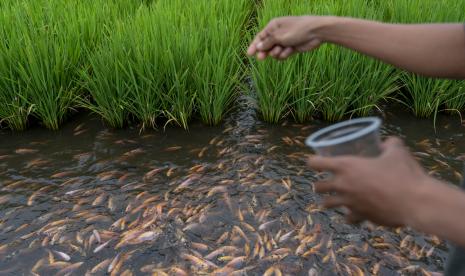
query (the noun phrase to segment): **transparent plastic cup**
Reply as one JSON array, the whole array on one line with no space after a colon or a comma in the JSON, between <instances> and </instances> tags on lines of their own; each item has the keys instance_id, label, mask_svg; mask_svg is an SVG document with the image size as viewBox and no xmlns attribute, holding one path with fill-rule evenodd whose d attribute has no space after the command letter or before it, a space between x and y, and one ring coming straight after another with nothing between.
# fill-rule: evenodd
<instances>
[{"instance_id":1,"label":"transparent plastic cup","mask_svg":"<svg viewBox=\"0 0 465 276\"><path fill-rule=\"evenodd\" d=\"M306 140L306 144L314 150L318 155L325 156L330 156L353 155L367 157L376 157L381 153L380 142L381 144L380 133L381 120L376 117L367 117L363 118L359 118L338 123L322 129L309 136Z\"/></svg>"}]
</instances>

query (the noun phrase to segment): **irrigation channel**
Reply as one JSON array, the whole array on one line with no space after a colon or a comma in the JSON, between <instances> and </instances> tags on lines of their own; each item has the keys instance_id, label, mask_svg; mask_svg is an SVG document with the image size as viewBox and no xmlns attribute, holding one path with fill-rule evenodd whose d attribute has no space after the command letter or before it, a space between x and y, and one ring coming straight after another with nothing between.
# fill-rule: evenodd
<instances>
[{"instance_id":1,"label":"irrigation channel","mask_svg":"<svg viewBox=\"0 0 465 276\"><path fill-rule=\"evenodd\" d=\"M239 100L239 108L228 117L221 127L208 127L194 123L187 132L178 128L140 133L138 129L114 130L104 127L99 118L85 115L56 132L36 128L23 133L1 131L0 166L0 275L105 275L203 275L215 272L219 275L293 275L360 275L370 273L380 275L422 275L429 271L443 271L449 245L435 237L418 233L410 229L389 229L365 223L357 226L345 224L342 214L335 210L323 210L318 207L323 197L312 192L312 182L319 176L307 168L305 161L310 150L303 145L304 138L325 123L269 125L257 119L253 102L244 97ZM398 135L405 138L416 155L433 174L455 183L459 182L465 140L460 120L439 116L436 135L430 120L419 120L397 111L386 113L383 135Z\"/></svg>"}]
</instances>

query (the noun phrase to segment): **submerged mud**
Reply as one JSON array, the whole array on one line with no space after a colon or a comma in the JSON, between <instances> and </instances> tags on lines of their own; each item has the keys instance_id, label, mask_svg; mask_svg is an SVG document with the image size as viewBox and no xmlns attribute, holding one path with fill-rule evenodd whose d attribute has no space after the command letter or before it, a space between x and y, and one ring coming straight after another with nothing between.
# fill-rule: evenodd
<instances>
[{"instance_id":1,"label":"submerged mud","mask_svg":"<svg viewBox=\"0 0 465 276\"><path fill-rule=\"evenodd\" d=\"M442 271L448 251L448 245L434 236L421 234L406 228L390 229L370 224L348 225L339 210L323 210L319 206L323 197L312 192L312 183L319 176L306 167L306 156L310 151L303 143L306 136L324 125L317 122L301 125L285 123L281 126L269 126L258 119L250 100L241 98L241 108L227 119L223 126L216 128L193 125L188 132L173 128L166 130L140 133L137 129L113 130L105 128L98 119L86 116L56 132L34 129L24 133L0 132L0 275L106 275L197 275L215 273L219 275L357 275L367 274L392 275L404 274L421 275L431 271ZM430 173L457 184L461 177L461 155L465 145L460 122L450 117L440 118L436 134L431 121L421 121L395 112L386 115L383 134L403 136Z\"/></svg>"}]
</instances>

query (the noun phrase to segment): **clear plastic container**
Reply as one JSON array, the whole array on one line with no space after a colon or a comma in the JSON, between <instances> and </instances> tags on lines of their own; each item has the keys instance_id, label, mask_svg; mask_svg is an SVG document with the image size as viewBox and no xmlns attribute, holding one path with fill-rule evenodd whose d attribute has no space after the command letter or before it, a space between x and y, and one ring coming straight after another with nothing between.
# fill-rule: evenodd
<instances>
[{"instance_id":1,"label":"clear plastic container","mask_svg":"<svg viewBox=\"0 0 465 276\"><path fill-rule=\"evenodd\" d=\"M368 157L376 157L381 153L380 142L381 144L380 133L381 120L376 117L367 117L363 118L359 118L338 123L322 129L309 136L306 140L306 144L310 147L318 154L324 156L330 156L353 155Z\"/></svg>"}]
</instances>

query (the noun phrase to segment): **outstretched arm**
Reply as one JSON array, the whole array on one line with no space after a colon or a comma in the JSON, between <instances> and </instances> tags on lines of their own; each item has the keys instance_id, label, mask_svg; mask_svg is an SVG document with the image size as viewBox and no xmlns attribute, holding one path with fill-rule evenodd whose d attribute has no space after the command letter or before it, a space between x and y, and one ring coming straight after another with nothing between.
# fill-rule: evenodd
<instances>
[{"instance_id":1,"label":"outstretched arm","mask_svg":"<svg viewBox=\"0 0 465 276\"><path fill-rule=\"evenodd\" d=\"M284 59L297 52L308 51L318 47L322 43L331 43L343 46L383 61L408 71L428 76L450 78L465 78L465 26L461 24L389 24L352 18L319 16L302 16L300 17L283 17L272 20L256 37L249 47L248 55L256 55L260 60L270 56L280 59Z\"/></svg>"}]
</instances>

